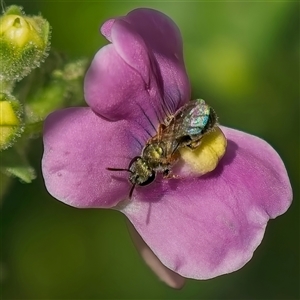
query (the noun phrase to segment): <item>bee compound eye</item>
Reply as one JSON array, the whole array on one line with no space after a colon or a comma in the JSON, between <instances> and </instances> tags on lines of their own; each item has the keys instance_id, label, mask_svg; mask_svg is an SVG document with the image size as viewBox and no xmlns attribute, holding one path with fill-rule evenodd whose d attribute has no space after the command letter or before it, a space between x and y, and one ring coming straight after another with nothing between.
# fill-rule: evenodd
<instances>
[{"instance_id":1,"label":"bee compound eye","mask_svg":"<svg viewBox=\"0 0 300 300\"><path fill-rule=\"evenodd\" d=\"M148 185L154 181L156 176L156 175L155 171L152 171L151 175L143 182L138 185L143 186L144 186Z\"/></svg>"}]
</instances>

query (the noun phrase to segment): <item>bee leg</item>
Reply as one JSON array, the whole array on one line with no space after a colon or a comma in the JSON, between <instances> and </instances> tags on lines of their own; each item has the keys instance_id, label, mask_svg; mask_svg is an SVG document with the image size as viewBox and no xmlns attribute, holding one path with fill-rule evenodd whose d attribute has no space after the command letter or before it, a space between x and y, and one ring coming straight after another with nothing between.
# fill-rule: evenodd
<instances>
[{"instance_id":1,"label":"bee leg","mask_svg":"<svg viewBox=\"0 0 300 300\"><path fill-rule=\"evenodd\" d=\"M166 179L179 179L180 177L178 175L172 174L170 170L168 169L167 169L163 171L163 178Z\"/></svg>"},{"instance_id":2,"label":"bee leg","mask_svg":"<svg viewBox=\"0 0 300 300\"><path fill-rule=\"evenodd\" d=\"M170 173L170 170L169 169L165 169L163 172L163 178L167 178Z\"/></svg>"},{"instance_id":3,"label":"bee leg","mask_svg":"<svg viewBox=\"0 0 300 300\"><path fill-rule=\"evenodd\" d=\"M163 132L166 127L164 124L159 124L157 136L157 138L160 142L161 141L163 134Z\"/></svg>"},{"instance_id":4,"label":"bee leg","mask_svg":"<svg viewBox=\"0 0 300 300\"><path fill-rule=\"evenodd\" d=\"M187 147L188 147L192 150L196 149L201 143L201 139L200 139L196 141L194 141L192 142L187 145Z\"/></svg>"}]
</instances>

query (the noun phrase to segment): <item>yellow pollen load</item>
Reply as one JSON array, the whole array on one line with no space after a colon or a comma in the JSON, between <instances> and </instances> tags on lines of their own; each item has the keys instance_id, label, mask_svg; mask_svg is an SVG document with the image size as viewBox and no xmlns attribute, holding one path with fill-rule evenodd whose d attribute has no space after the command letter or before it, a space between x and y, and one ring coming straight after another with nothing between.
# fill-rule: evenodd
<instances>
[{"instance_id":1,"label":"yellow pollen load","mask_svg":"<svg viewBox=\"0 0 300 300\"><path fill-rule=\"evenodd\" d=\"M196 174L203 175L214 170L217 166L220 160L224 155L226 150L227 142L226 138L220 128L216 127L215 129L202 137L200 145L196 149L192 150L187 147L182 148L178 151L180 151L181 158L185 164L187 164L191 172Z\"/></svg>"}]
</instances>

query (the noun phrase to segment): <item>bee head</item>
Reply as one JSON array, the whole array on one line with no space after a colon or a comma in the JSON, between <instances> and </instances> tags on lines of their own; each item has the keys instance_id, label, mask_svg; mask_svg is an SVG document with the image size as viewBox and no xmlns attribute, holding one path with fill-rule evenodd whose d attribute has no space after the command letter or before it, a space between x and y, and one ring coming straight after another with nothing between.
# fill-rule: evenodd
<instances>
[{"instance_id":1,"label":"bee head","mask_svg":"<svg viewBox=\"0 0 300 300\"><path fill-rule=\"evenodd\" d=\"M130 183L131 181L132 187L129 193L129 199L131 199L133 191L136 185L143 186L145 186L153 182L156 176L156 172L151 168L150 168L145 160L139 156L132 158L128 169L116 168L106 168L107 170L114 171L126 171L130 173L129 178Z\"/></svg>"},{"instance_id":2,"label":"bee head","mask_svg":"<svg viewBox=\"0 0 300 300\"><path fill-rule=\"evenodd\" d=\"M131 173L129 177L129 181L134 185L146 186L147 185L154 181L156 174L156 172L151 168L149 166L146 161L142 158L138 156L134 158L133 159L129 166L130 173Z\"/></svg>"}]
</instances>

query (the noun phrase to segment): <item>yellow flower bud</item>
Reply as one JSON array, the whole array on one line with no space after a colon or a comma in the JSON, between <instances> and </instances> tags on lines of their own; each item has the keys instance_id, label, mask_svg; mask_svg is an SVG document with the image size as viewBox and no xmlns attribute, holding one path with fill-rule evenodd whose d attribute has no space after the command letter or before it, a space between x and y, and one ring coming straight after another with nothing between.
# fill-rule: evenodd
<instances>
[{"instance_id":1,"label":"yellow flower bud","mask_svg":"<svg viewBox=\"0 0 300 300\"><path fill-rule=\"evenodd\" d=\"M204 135L199 146L193 150L187 147L182 148L178 151L180 151L181 159L183 163L182 171L189 173L203 175L214 170L218 164L220 160L224 155L226 150L227 142L226 138L220 128L217 127L216 129Z\"/></svg>"},{"instance_id":2,"label":"yellow flower bud","mask_svg":"<svg viewBox=\"0 0 300 300\"><path fill-rule=\"evenodd\" d=\"M0 125L3 126L16 126L20 124L20 122L15 112L12 107L11 103L8 101L1 101L0 104L0 113L1 111L0 120Z\"/></svg>"},{"instance_id":3,"label":"yellow flower bud","mask_svg":"<svg viewBox=\"0 0 300 300\"><path fill-rule=\"evenodd\" d=\"M14 140L19 136L23 129L23 126L21 120L21 107L19 103L13 96L2 93L0 95L0 150L6 149L8 147L12 145Z\"/></svg>"},{"instance_id":4,"label":"yellow flower bud","mask_svg":"<svg viewBox=\"0 0 300 300\"><path fill-rule=\"evenodd\" d=\"M18 6L10 6L0 20L0 44L1 48L0 59L1 66L0 77L1 77L7 80L20 80L30 72L34 68L38 66L45 59L49 46L49 23L40 16L26 16Z\"/></svg>"}]
</instances>

